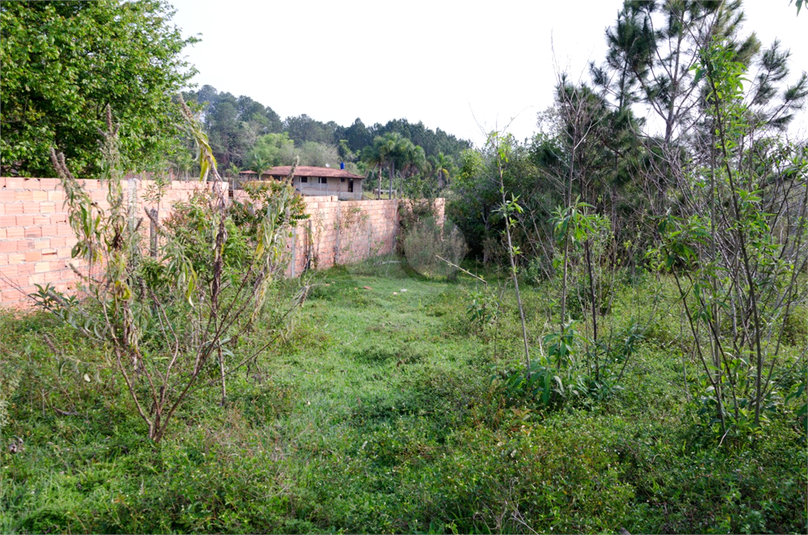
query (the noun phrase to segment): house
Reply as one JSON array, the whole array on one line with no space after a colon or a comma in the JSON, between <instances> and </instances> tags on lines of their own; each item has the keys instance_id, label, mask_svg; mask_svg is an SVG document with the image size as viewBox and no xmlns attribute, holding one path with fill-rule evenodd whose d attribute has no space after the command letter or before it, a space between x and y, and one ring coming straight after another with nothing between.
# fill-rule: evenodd
<instances>
[{"instance_id":1,"label":"house","mask_svg":"<svg viewBox=\"0 0 808 535\"><path fill-rule=\"evenodd\" d=\"M340 200L360 200L362 196L362 186L363 176L354 174L342 169L338 169L327 167L297 166L294 171L293 182L295 189L303 195L312 196L338 196ZM292 166L276 166L261 173L261 180L275 179L279 180L287 178L291 172ZM242 179L256 179L258 174L253 171L244 171L239 174Z\"/></svg>"}]
</instances>

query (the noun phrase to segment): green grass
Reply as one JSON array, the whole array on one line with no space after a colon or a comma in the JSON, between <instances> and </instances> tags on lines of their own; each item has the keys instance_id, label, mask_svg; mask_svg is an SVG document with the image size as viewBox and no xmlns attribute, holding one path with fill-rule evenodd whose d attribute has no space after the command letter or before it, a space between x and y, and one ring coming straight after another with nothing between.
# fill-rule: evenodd
<instances>
[{"instance_id":1,"label":"green grass","mask_svg":"<svg viewBox=\"0 0 808 535\"><path fill-rule=\"evenodd\" d=\"M660 306L653 308L652 280L622 288L602 331L618 330L658 311L616 394L607 400L570 402L553 412L509 394L494 379L496 372L521 365L520 328L512 294L506 293L491 324L471 325L466 310L482 288L470 279L448 282L426 280L393 263L368 264L316 273L307 300L294 319L293 330L252 368L231 378L228 405L220 408L215 387L187 402L161 445L151 444L126 392L101 351L45 315L0 315L3 367L0 372L9 421L2 429L0 528L3 533L92 532L617 532L621 527L636 532L806 532L806 434L788 409L775 415L762 434L726 439L723 444L701 424L683 377L696 368L678 349L680 326L669 289L663 283ZM554 328L552 285L525 288L534 352L542 335ZM22 437L22 451L12 454L7 446Z\"/></svg>"}]
</instances>

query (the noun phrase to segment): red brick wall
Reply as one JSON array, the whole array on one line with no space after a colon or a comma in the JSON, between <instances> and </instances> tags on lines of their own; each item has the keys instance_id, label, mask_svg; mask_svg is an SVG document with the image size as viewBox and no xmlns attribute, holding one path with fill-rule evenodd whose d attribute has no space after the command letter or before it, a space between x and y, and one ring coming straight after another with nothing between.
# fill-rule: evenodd
<instances>
[{"instance_id":1,"label":"red brick wall","mask_svg":"<svg viewBox=\"0 0 808 535\"><path fill-rule=\"evenodd\" d=\"M77 241L67 220L67 213L64 203L65 195L58 179L18 178L0 178L0 305L23 305L27 303L26 294L36 291L36 284L44 285L49 283L59 291L73 293L79 278L71 266L86 274L86 265L82 260L71 258L71 249ZM187 199L193 191L210 186L197 182L172 182L165 192L159 207L158 216L162 220L170 214L172 205L177 201ZM145 219L144 208L156 208L152 203L144 201L143 196L154 182L131 179L122 184L128 206L130 192L135 193L131 204L135 217ZM82 184L94 202L103 208L108 207L106 185L97 180L80 180Z\"/></svg>"},{"instance_id":2,"label":"red brick wall","mask_svg":"<svg viewBox=\"0 0 808 535\"><path fill-rule=\"evenodd\" d=\"M36 291L35 284L50 284L60 291L73 292L79 279L70 264L80 270L86 269L81 260L71 258L71 250L76 241L67 219L63 192L58 179L14 178L0 178L0 306L18 306L27 304L26 294ZM300 223L287 247L290 257L289 276L299 275L308 263L311 268L323 269L338 264L347 264L394 251L398 229L397 200L364 201L338 201L336 197L305 197L306 211L311 217ZM160 205L159 219L167 218L175 201L187 199L196 190L209 186L203 183L174 181L166 192ZM123 184L127 204L130 192L134 193L132 206L135 217L146 220L143 209L155 207L142 198L154 182L131 179ZM106 208L106 186L95 180L82 181L94 201ZM439 213L443 211L442 198L438 203Z\"/></svg>"}]
</instances>

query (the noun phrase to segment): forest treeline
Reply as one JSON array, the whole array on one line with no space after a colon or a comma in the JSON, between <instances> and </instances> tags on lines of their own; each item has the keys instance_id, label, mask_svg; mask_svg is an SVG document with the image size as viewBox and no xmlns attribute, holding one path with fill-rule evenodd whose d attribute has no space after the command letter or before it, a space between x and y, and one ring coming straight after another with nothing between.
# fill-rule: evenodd
<instances>
[{"instance_id":1,"label":"forest treeline","mask_svg":"<svg viewBox=\"0 0 808 535\"><path fill-rule=\"evenodd\" d=\"M337 166L344 161L353 171L368 172L381 167L393 172L395 179L419 177L435 184L442 180L441 175L454 171L454 162L460 159L463 152L471 148L471 143L439 129L428 129L422 122L411 123L404 118L366 126L359 117L350 126L342 126L333 121L323 122L312 118L305 114L282 119L272 108L243 95L238 97L226 92L219 92L209 84L197 90L184 93L184 99L199 112L220 169L235 175L241 170L256 170L275 165L289 165L298 157L301 165ZM189 151L182 151L173 158L172 165L180 175L189 175L195 166Z\"/></svg>"}]
</instances>

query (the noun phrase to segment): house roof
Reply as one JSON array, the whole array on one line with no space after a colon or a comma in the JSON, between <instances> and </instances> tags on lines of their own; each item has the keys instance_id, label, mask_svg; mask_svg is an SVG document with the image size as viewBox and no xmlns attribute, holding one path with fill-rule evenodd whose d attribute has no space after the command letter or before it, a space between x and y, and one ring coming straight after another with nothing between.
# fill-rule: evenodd
<instances>
[{"instance_id":1,"label":"house roof","mask_svg":"<svg viewBox=\"0 0 808 535\"><path fill-rule=\"evenodd\" d=\"M301 177L328 177L339 178L364 179L364 176L351 173L345 170L325 167L303 166L297 166L294 172L294 176ZM263 172L262 176L266 175L278 177L287 177L291 171L292 166L275 166ZM245 171L241 174L258 174L253 171Z\"/></svg>"}]
</instances>

